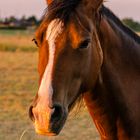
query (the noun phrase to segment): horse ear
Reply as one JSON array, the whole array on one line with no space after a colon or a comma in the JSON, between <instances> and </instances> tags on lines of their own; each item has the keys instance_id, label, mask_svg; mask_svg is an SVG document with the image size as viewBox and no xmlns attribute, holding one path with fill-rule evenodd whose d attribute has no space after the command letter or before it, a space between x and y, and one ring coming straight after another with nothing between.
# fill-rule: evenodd
<instances>
[{"instance_id":1,"label":"horse ear","mask_svg":"<svg viewBox=\"0 0 140 140\"><path fill-rule=\"evenodd\" d=\"M47 5L48 5L54 0L46 0Z\"/></svg>"}]
</instances>

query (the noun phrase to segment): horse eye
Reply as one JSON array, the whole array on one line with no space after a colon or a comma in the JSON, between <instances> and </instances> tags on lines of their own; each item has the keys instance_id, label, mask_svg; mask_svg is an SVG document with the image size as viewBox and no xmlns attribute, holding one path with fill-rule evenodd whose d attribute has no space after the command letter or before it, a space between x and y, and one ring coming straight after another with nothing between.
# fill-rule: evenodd
<instances>
[{"instance_id":1,"label":"horse eye","mask_svg":"<svg viewBox=\"0 0 140 140\"><path fill-rule=\"evenodd\" d=\"M36 45L38 48L38 44L35 38L32 39L32 40Z\"/></svg>"},{"instance_id":2,"label":"horse eye","mask_svg":"<svg viewBox=\"0 0 140 140\"><path fill-rule=\"evenodd\" d=\"M84 49L88 47L90 40L88 39L84 41L80 44L79 48L81 49Z\"/></svg>"}]
</instances>

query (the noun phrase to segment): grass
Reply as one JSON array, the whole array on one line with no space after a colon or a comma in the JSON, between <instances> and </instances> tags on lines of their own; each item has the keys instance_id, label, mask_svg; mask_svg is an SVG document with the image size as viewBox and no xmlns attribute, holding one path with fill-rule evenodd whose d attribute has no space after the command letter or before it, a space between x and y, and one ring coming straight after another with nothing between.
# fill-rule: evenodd
<instances>
[{"instance_id":1,"label":"grass","mask_svg":"<svg viewBox=\"0 0 140 140\"><path fill-rule=\"evenodd\" d=\"M4 30L0 30L0 34L6 36L12 36L16 35L25 36L29 36L33 33L35 32L32 30L10 30L6 29Z\"/></svg>"},{"instance_id":2,"label":"grass","mask_svg":"<svg viewBox=\"0 0 140 140\"><path fill-rule=\"evenodd\" d=\"M0 108L0 140L20 140L20 137L25 130L28 131L23 135L22 140L89 140L93 139L98 140L98 135L91 119L88 114L86 109L82 110L77 117L70 116L65 126L60 135L54 138L49 138L38 136L34 131L33 126L28 116L28 108L31 102L37 91L38 87L38 82L37 63L38 55L37 51L23 51L21 43L25 45L23 48L27 48L33 45L30 41L33 35L29 35L27 32L19 31L14 31L12 34L11 31L0 31L0 48L2 47L1 43L6 46L6 44L13 47L0 51ZM15 46L17 47L15 50Z\"/></svg>"},{"instance_id":3,"label":"grass","mask_svg":"<svg viewBox=\"0 0 140 140\"><path fill-rule=\"evenodd\" d=\"M32 40L34 36L34 32L32 31L20 30L22 31L18 30L0 30L0 51L5 51L14 52L18 51L27 52L34 52L38 49L37 48L32 41Z\"/></svg>"}]
</instances>

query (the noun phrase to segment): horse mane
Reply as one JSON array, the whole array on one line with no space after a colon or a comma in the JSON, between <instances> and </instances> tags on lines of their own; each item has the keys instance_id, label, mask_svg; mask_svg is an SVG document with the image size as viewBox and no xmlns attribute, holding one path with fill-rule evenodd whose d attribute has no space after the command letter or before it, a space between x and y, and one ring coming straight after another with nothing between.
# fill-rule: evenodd
<instances>
[{"instance_id":1,"label":"horse mane","mask_svg":"<svg viewBox=\"0 0 140 140\"><path fill-rule=\"evenodd\" d=\"M50 21L56 18L62 19L61 20L65 23L67 23L70 16L75 10L80 2L82 1L80 0L53 0L51 4L50 3L46 9L45 15L44 15L46 18L46 20Z\"/></svg>"},{"instance_id":2,"label":"horse mane","mask_svg":"<svg viewBox=\"0 0 140 140\"><path fill-rule=\"evenodd\" d=\"M122 21L108 8L103 5L101 9L100 8L101 15L105 16L111 20L121 29L130 37L136 42L139 44L140 44L140 37L133 31L128 27L122 23Z\"/></svg>"}]
</instances>

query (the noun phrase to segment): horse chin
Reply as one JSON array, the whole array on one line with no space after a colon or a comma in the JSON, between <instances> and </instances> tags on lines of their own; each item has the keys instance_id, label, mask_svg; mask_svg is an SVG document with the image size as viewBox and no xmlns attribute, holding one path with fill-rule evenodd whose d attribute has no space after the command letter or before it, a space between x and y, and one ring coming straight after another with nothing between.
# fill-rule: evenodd
<instances>
[{"instance_id":1,"label":"horse chin","mask_svg":"<svg viewBox=\"0 0 140 140\"><path fill-rule=\"evenodd\" d=\"M60 130L61 129L56 130L58 129L49 128L49 129L40 128L37 126L35 126L36 133L40 135L49 136L57 136L59 134Z\"/></svg>"},{"instance_id":2,"label":"horse chin","mask_svg":"<svg viewBox=\"0 0 140 140\"><path fill-rule=\"evenodd\" d=\"M49 136L57 136L58 134L53 132L49 132L37 129L36 128L36 133L40 135Z\"/></svg>"},{"instance_id":3,"label":"horse chin","mask_svg":"<svg viewBox=\"0 0 140 140\"><path fill-rule=\"evenodd\" d=\"M50 121L49 123L45 123L45 126L44 124L40 124L37 122L35 122L35 129L37 134L47 136L57 136L59 134L63 127L67 118L67 116L63 116L63 118L59 121Z\"/></svg>"}]
</instances>

